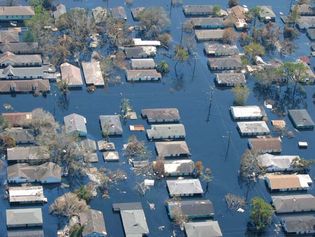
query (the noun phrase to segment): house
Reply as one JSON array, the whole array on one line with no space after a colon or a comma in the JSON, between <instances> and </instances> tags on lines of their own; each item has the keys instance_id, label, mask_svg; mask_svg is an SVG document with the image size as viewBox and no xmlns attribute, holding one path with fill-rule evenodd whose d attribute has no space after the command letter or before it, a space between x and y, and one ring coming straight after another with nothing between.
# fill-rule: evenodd
<instances>
[{"instance_id":1,"label":"house","mask_svg":"<svg viewBox=\"0 0 315 237\"><path fill-rule=\"evenodd\" d=\"M223 18L219 17L210 17L204 18L205 17L201 18L192 18L191 21L194 28L201 29L221 29L225 28L225 26Z\"/></svg>"},{"instance_id":2,"label":"house","mask_svg":"<svg viewBox=\"0 0 315 237\"><path fill-rule=\"evenodd\" d=\"M260 10L258 14L258 17L260 21L266 22L270 22L270 21L274 22L276 17L276 16L271 6L257 6Z\"/></svg>"},{"instance_id":3,"label":"house","mask_svg":"<svg viewBox=\"0 0 315 237\"><path fill-rule=\"evenodd\" d=\"M272 205L273 205L275 209L277 214L287 213L308 212L315 211L315 198L313 195L309 194L300 194L298 195L290 195L272 196Z\"/></svg>"},{"instance_id":4,"label":"house","mask_svg":"<svg viewBox=\"0 0 315 237\"><path fill-rule=\"evenodd\" d=\"M227 73L221 72L223 73L219 73L215 74L215 81L218 86L235 87L233 86L240 85L245 85L246 83L245 75L242 73Z\"/></svg>"},{"instance_id":5,"label":"house","mask_svg":"<svg viewBox=\"0 0 315 237\"><path fill-rule=\"evenodd\" d=\"M86 137L87 135L87 131L86 124L87 122L85 117L81 115L74 113L71 114L64 117L65 130L67 134L75 134L81 137Z\"/></svg>"},{"instance_id":6,"label":"house","mask_svg":"<svg viewBox=\"0 0 315 237\"><path fill-rule=\"evenodd\" d=\"M303 109L297 109L293 110L290 110L288 111L289 117L291 120L295 128L300 129L313 129L314 127L314 123L307 110Z\"/></svg>"},{"instance_id":7,"label":"house","mask_svg":"<svg viewBox=\"0 0 315 237\"><path fill-rule=\"evenodd\" d=\"M62 15L67 13L66 6L63 4L59 3L56 7L56 9L57 10L53 11L53 16L55 20L58 20L61 15L62 17Z\"/></svg>"},{"instance_id":8,"label":"house","mask_svg":"<svg viewBox=\"0 0 315 237\"><path fill-rule=\"evenodd\" d=\"M88 209L87 211L79 213L79 215L80 225L85 227L84 228L82 233L82 237L105 237L107 236L107 232L104 219L103 214L101 211L92 209Z\"/></svg>"},{"instance_id":9,"label":"house","mask_svg":"<svg viewBox=\"0 0 315 237\"><path fill-rule=\"evenodd\" d=\"M298 4L297 5L293 5L292 4L291 11L296 10L299 15L302 16L315 16L315 10L313 6L309 4Z\"/></svg>"},{"instance_id":10,"label":"house","mask_svg":"<svg viewBox=\"0 0 315 237\"><path fill-rule=\"evenodd\" d=\"M220 29L201 29L199 30L195 30L195 34L197 41L218 41L222 40L224 32L224 30Z\"/></svg>"},{"instance_id":11,"label":"house","mask_svg":"<svg viewBox=\"0 0 315 237\"><path fill-rule=\"evenodd\" d=\"M14 21L25 20L29 19L35 15L35 13L33 7L29 6L1 6L0 11L0 21Z\"/></svg>"},{"instance_id":12,"label":"house","mask_svg":"<svg viewBox=\"0 0 315 237\"><path fill-rule=\"evenodd\" d=\"M8 65L8 66L2 69L0 69L0 79L17 80L17 79L21 80L30 79L43 79L44 76L43 67L14 67L10 65Z\"/></svg>"},{"instance_id":13,"label":"house","mask_svg":"<svg viewBox=\"0 0 315 237\"><path fill-rule=\"evenodd\" d=\"M22 204L29 203L46 203L47 199L44 194L43 187L41 186L25 186L27 187L21 186L23 187L9 187L8 191L9 197L9 202L12 203L24 203Z\"/></svg>"},{"instance_id":14,"label":"house","mask_svg":"<svg viewBox=\"0 0 315 237\"><path fill-rule=\"evenodd\" d=\"M119 115L101 115L99 116L101 127L103 134L111 136L112 135L122 135L123 133L123 129L121 124L120 117Z\"/></svg>"},{"instance_id":15,"label":"house","mask_svg":"<svg viewBox=\"0 0 315 237\"><path fill-rule=\"evenodd\" d=\"M252 138L248 139L248 145L250 149L256 153L261 153L259 154L268 153L280 153L282 149L282 142L280 137L261 137L259 138Z\"/></svg>"},{"instance_id":16,"label":"house","mask_svg":"<svg viewBox=\"0 0 315 237\"><path fill-rule=\"evenodd\" d=\"M248 8L238 5L237 5L229 9L228 10L229 16L232 21L233 22L236 29L240 30L248 27L246 20L247 22L247 17L246 15L249 10L248 9Z\"/></svg>"},{"instance_id":17,"label":"house","mask_svg":"<svg viewBox=\"0 0 315 237\"><path fill-rule=\"evenodd\" d=\"M32 129L24 129L19 127L17 128L9 128L5 129L5 131L1 133L2 135L7 136L14 139L14 140L17 145L26 144L33 144L35 143L34 132Z\"/></svg>"},{"instance_id":18,"label":"house","mask_svg":"<svg viewBox=\"0 0 315 237\"><path fill-rule=\"evenodd\" d=\"M111 9L111 14L114 19L121 20L127 20L127 15L125 10L124 7L120 6L116 7Z\"/></svg>"},{"instance_id":19,"label":"house","mask_svg":"<svg viewBox=\"0 0 315 237\"><path fill-rule=\"evenodd\" d=\"M88 138L79 142L80 146L86 151L87 151L87 155L86 153L84 157L85 162L94 163L94 162L98 162L97 148L96 142L93 140Z\"/></svg>"},{"instance_id":20,"label":"house","mask_svg":"<svg viewBox=\"0 0 315 237\"><path fill-rule=\"evenodd\" d=\"M144 125L139 124L137 125L129 125L129 130L131 131L135 131L140 132L145 131L145 129Z\"/></svg>"},{"instance_id":21,"label":"house","mask_svg":"<svg viewBox=\"0 0 315 237\"><path fill-rule=\"evenodd\" d=\"M288 234L295 234L300 236L303 235L307 235L314 234L315 232L315 216L311 215L303 215L295 216L297 215L293 216L288 216L284 217L281 219L281 223L285 233Z\"/></svg>"},{"instance_id":22,"label":"house","mask_svg":"<svg viewBox=\"0 0 315 237\"><path fill-rule=\"evenodd\" d=\"M265 121L248 121L244 122L237 122L237 126L239 133L240 131L241 136L256 136L269 135L270 131Z\"/></svg>"},{"instance_id":23,"label":"house","mask_svg":"<svg viewBox=\"0 0 315 237\"><path fill-rule=\"evenodd\" d=\"M186 141L171 141L169 142L155 142L155 147L157 154L157 156L162 158L181 157L187 157L191 155L187 144Z\"/></svg>"},{"instance_id":24,"label":"house","mask_svg":"<svg viewBox=\"0 0 315 237\"><path fill-rule=\"evenodd\" d=\"M115 151L115 144L113 143L102 140L100 141L97 142L97 143L99 151Z\"/></svg>"},{"instance_id":25,"label":"house","mask_svg":"<svg viewBox=\"0 0 315 237\"><path fill-rule=\"evenodd\" d=\"M119 161L119 153L116 151L105 151L107 152L103 152L103 157L105 161Z\"/></svg>"},{"instance_id":26,"label":"house","mask_svg":"<svg viewBox=\"0 0 315 237\"><path fill-rule=\"evenodd\" d=\"M35 54L21 55L15 54L11 52L7 51L0 55L0 67L6 67L10 65L13 67L38 67L42 66L42 59L40 54Z\"/></svg>"},{"instance_id":27,"label":"house","mask_svg":"<svg viewBox=\"0 0 315 237\"><path fill-rule=\"evenodd\" d=\"M32 113L30 112L10 112L8 113L2 113L1 116L3 117L10 127L21 127L25 128L29 127L32 121Z\"/></svg>"},{"instance_id":28,"label":"house","mask_svg":"<svg viewBox=\"0 0 315 237\"><path fill-rule=\"evenodd\" d=\"M300 160L300 156L291 156L285 155L277 156L266 153L267 154L258 155L256 159L257 159L259 166L263 168L268 172L277 172L296 171L300 170L302 169L298 168L292 166L292 162L295 160Z\"/></svg>"},{"instance_id":29,"label":"house","mask_svg":"<svg viewBox=\"0 0 315 237\"><path fill-rule=\"evenodd\" d=\"M230 109L231 114L234 120L260 120L266 115L265 112L261 107L253 105L254 106L231 106Z\"/></svg>"},{"instance_id":30,"label":"house","mask_svg":"<svg viewBox=\"0 0 315 237\"><path fill-rule=\"evenodd\" d=\"M180 118L179 112L178 109L174 108L156 108L154 109L142 109L141 111L141 115L142 117L147 119L148 123L175 123L179 122Z\"/></svg>"},{"instance_id":31,"label":"house","mask_svg":"<svg viewBox=\"0 0 315 237\"><path fill-rule=\"evenodd\" d=\"M148 139L151 140L159 140L178 139L185 139L186 134L185 132L185 128L183 124L166 124L164 125L151 125L151 128L146 130Z\"/></svg>"},{"instance_id":32,"label":"house","mask_svg":"<svg viewBox=\"0 0 315 237\"><path fill-rule=\"evenodd\" d=\"M0 52L4 53L9 51L9 52L17 54L36 54L40 52L37 42L18 42L14 43L4 42L5 43L0 43Z\"/></svg>"},{"instance_id":33,"label":"house","mask_svg":"<svg viewBox=\"0 0 315 237\"><path fill-rule=\"evenodd\" d=\"M11 30L0 30L0 43L7 43L5 42L12 43L16 43L20 41L19 31L18 30L14 30L10 29Z\"/></svg>"},{"instance_id":34,"label":"house","mask_svg":"<svg viewBox=\"0 0 315 237\"><path fill-rule=\"evenodd\" d=\"M175 219L176 214L179 208L185 216L190 219L211 218L214 216L214 208L212 202L209 200L204 200L206 199L202 200L177 200L179 201L170 200L166 202L169 215L171 220Z\"/></svg>"},{"instance_id":35,"label":"house","mask_svg":"<svg viewBox=\"0 0 315 237\"><path fill-rule=\"evenodd\" d=\"M187 237L197 237L201 236L214 237L221 237L223 236L219 225L218 221L205 221L203 222L189 222L184 224L185 228L185 232Z\"/></svg>"},{"instance_id":36,"label":"house","mask_svg":"<svg viewBox=\"0 0 315 237\"><path fill-rule=\"evenodd\" d=\"M156 47L161 45L161 42L157 40L143 40L140 38L133 38L132 41L133 41L133 45L136 46L154 46Z\"/></svg>"},{"instance_id":37,"label":"house","mask_svg":"<svg viewBox=\"0 0 315 237\"><path fill-rule=\"evenodd\" d=\"M154 59L150 58L148 59L131 59L131 68L135 70L136 69L154 69L156 66Z\"/></svg>"},{"instance_id":38,"label":"house","mask_svg":"<svg viewBox=\"0 0 315 237\"><path fill-rule=\"evenodd\" d=\"M38 227L43 225L43 221L42 212L41 208L20 208L18 209L7 209L6 212L6 224L8 228L31 227Z\"/></svg>"},{"instance_id":39,"label":"house","mask_svg":"<svg viewBox=\"0 0 315 237\"><path fill-rule=\"evenodd\" d=\"M211 70L215 71L228 70L238 70L242 69L243 65L241 59L239 55L235 55L235 56L222 57L218 58L209 58L208 61L208 65L210 69Z\"/></svg>"},{"instance_id":40,"label":"house","mask_svg":"<svg viewBox=\"0 0 315 237\"><path fill-rule=\"evenodd\" d=\"M178 196L182 197L183 196L187 196L202 195L203 193L203 189L202 187L199 179L178 179L176 180L166 180L167 185L170 197Z\"/></svg>"},{"instance_id":41,"label":"house","mask_svg":"<svg viewBox=\"0 0 315 237\"><path fill-rule=\"evenodd\" d=\"M226 56L231 56L238 55L239 53L239 51L236 45L223 44L217 43L205 43L204 46L204 52L209 56L217 57Z\"/></svg>"},{"instance_id":42,"label":"house","mask_svg":"<svg viewBox=\"0 0 315 237\"><path fill-rule=\"evenodd\" d=\"M80 69L79 67L73 65L66 62L60 65L61 74L61 78L66 84L67 82L68 87L81 87L83 84L83 82Z\"/></svg>"},{"instance_id":43,"label":"house","mask_svg":"<svg viewBox=\"0 0 315 237\"><path fill-rule=\"evenodd\" d=\"M310 28L306 30L306 34L311 41L315 41L315 29L314 28Z\"/></svg>"},{"instance_id":44,"label":"house","mask_svg":"<svg viewBox=\"0 0 315 237\"><path fill-rule=\"evenodd\" d=\"M54 183L60 183L61 181L61 167L58 165L52 162L48 162L41 165L33 166L32 166L26 163L20 163L8 166L7 169L7 179L8 183L31 183L38 182L43 184Z\"/></svg>"},{"instance_id":45,"label":"house","mask_svg":"<svg viewBox=\"0 0 315 237\"><path fill-rule=\"evenodd\" d=\"M155 46L136 46L132 47L125 47L124 50L125 53L127 58L129 59L134 58L143 58L154 57L156 54L157 50Z\"/></svg>"},{"instance_id":46,"label":"house","mask_svg":"<svg viewBox=\"0 0 315 237\"><path fill-rule=\"evenodd\" d=\"M183 11L186 17L188 16L191 17L195 17L199 16L200 17L204 17L214 15L213 5L184 5L183 7Z\"/></svg>"},{"instance_id":47,"label":"house","mask_svg":"<svg viewBox=\"0 0 315 237\"><path fill-rule=\"evenodd\" d=\"M309 28L314 28L315 26L315 16L302 16L298 18L296 23L298 28L301 30L305 30Z\"/></svg>"},{"instance_id":48,"label":"house","mask_svg":"<svg viewBox=\"0 0 315 237\"><path fill-rule=\"evenodd\" d=\"M154 69L148 69L144 70L126 70L126 77L128 82L132 82L139 81L137 82L144 81L157 81L161 79L162 77L161 73L158 72Z\"/></svg>"},{"instance_id":49,"label":"house","mask_svg":"<svg viewBox=\"0 0 315 237\"><path fill-rule=\"evenodd\" d=\"M21 230L9 230L7 231L8 237L44 237L44 231L41 229L23 229Z\"/></svg>"},{"instance_id":50,"label":"house","mask_svg":"<svg viewBox=\"0 0 315 237\"><path fill-rule=\"evenodd\" d=\"M38 95L40 93L45 93L50 91L50 84L48 80L37 79L33 79L31 80L17 80L1 81L0 79L0 93L33 93Z\"/></svg>"},{"instance_id":51,"label":"house","mask_svg":"<svg viewBox=\"0 0 315 237\"><path fill-rule=\"evenodd\" d=\"M82 62L82 67L85 80L85 81L87 85L102 86L101 87L105 85L104 80L101 69L99 61L95 61L91 62Z\"/></svg>"},{"instance_id":52,"label":"house","mask_svg":"<svg viewBox=\"0 0 315 237\"><path fill-rule=\"evenodd\" d=\"M139 21L140 19L140 15L145 9L145 7L138 7L134 8L131 8L131 14L133 18L134 21Z\"/></svg>"},{"instance_id":53,"label":"house","mask_svg":"<svg viewBox=\"0 0 315 237\"><path fill-rule=\"evenodd\" d=\"M104 23L108 17L109 13L108 15L108 10L105 8L101 7L97 7L92 9L92 15L94 20L96 24Z\"/></svg>"},{"instance_id":54,"label":"house","mask_svg":"<svg viewBox=\"0 0 315 237\"><path fill-rule=\"evenodd\" d=\"M48 148L44 146L28 146L24 147L20 146L16 146L18 147L7 148L7 159L9 163L20 163L39 164L48 161L50 157L49 156Z\"/></svg>"},{"instance_id":55,"label":"house","mask_svg":"<svg viewBox=\"0 0 315 237\"><path fill-rule=\"evenodd\" d=\"M192 175L194 171L195 165L193 161L189 159L182 159L180 160L165 160L164 163L164 168L165 176L188 176Z\"/></svg>"},{"instance_id":56,"label":"house","mask_svg":"<svg viewBox=\"0 0 315 237\"><path fill-rule=\"evenodd\" d=\"M114 211L120 211L120 213L124 229L125 235L127 237L138 237L145 236L149 235L149 229L146 220L145 214L142 207L141 203L137 202L135 203L117 203L113 204L113 207Z\"/></svg>"},{"instance_id":57,"label":"house","mask_svg":"<svg viewBox=\"0 0 315 237\"><path fill-rule=\"evenodd\" d=\"M293 175L286 174L288 175L281 175L269 174L265 176L265 180L269 189L272 191L295 191L300 190L300 191L309 189L310 185L312 182L312 180L309 175L299 175L291 174Z\"/></svg>"}]
</instances>

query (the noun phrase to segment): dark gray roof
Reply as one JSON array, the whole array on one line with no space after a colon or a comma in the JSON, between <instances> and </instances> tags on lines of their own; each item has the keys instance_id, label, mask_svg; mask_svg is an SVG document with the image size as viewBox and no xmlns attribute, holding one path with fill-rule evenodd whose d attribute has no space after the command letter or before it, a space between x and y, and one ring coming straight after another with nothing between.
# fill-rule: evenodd
<instances>
[{"instance_id":1,"label":"dark gray roof","mask_svg":"<svg viewBox=\"0 0 315 237\"><path fill-rule=\"evenodd\" d=\"M158 125L151 125L151 128L146 130L148 138L151 139L157 139L155 140L164 139L184 139L186 135L185 128L183 124L160 124Z\"/></svg>"},{"instance_id":2,"label":"dark gray roof","mask_svg":"<svg viewBox=\"0 0 315 237\"><path fill-rule=\"evenodd\" d=\"M107 135L122 135L123 131L122 124L121 126L120 116L118 115L100 115L99 117L102 131L106 133L106 132L110 133Z\"/></svg>"},{"instance_id":3,"label":"dark gray roof","mask_svg":"<svg viewBox=\"0 0 315 237\"><path fill-rule=\"evenodd\" d=\"M180 116L179 112L177 108L155 108L153 109L142 109L141 112L142 117L146 118L149 123L153 123L172 122L179 122L180 118Z\"/></svg>"},{"instance_id":4,"label":"dark gray roof","mask_svg":"<svg viewBox=\"0 0 315 237\"><path fill-rule=\"evenodd\" d=\"M191 21L194 27L199 28L224 28L224 22L223 18L217 17L210 17L206 18L195 18L191 19Z\"/></svg>"},{"instance_id":5,"label":"dark gray roof","mask_svg":"<svg viewBox=\"0 0 315 237\"><path fill-rule=\"evenodd\" d=\"M131 65L132 69L151 69L155 68L156 65L154 59L150 58L146 59L131 59Z\"/></svg>"},{"instance_id":6,"label":"dark gray roof","mask_svg":"<svg viewBox=\"0 0 315 237\"><path fill-rule=\"evenodd\" d=\"M93 140L88 138L83 140L80 143L81 146L86 150L92 152L96 152L97 150L96 142Z\"/></svg>"},{"instance_id":7,"label":"dark gray roof","mask_svg":"<svg viewBox=\"0 0 315 237\"><path fill-rule=\"evenodd\" d=\"M80 222L80 223L83 227L84 224L84 227L82 235L83 237L88 236L93 233L96 234L96 233L103 236L107 236L107 232L106 230L105 223L104 219L103 214L101 211L92 209L88 209L88 210L84 212L79 214Z\"/></svg>"},{"instance_id":8,"label":"dark gray roof","mask_svg":"<svg viewBox=\"0 0 315 237\"><path fill-rule=\"evenodd\" d=\"M155 142L155 146L157 154L160 157L170 157L185 156L189 156L190 154L190 152L187 144L186 141L173 141L169 142Z\"/></svg>"},{"instance_id":9,"label":"dark gray roof","mask_svg":"<svg viewBox=\"0 0 315 237\"><path fill-rule=\"evenodd\" d=\"M223 44L217 43L205 43L204 45L204 49L205 53L209 55L220 56L231 56L239 54L239 51L236 45Z\"/></svg>"},{"instance_id":10,"label":"dark gray roof","mask_svg":"<svg viewBox=\"0 0 315 237\"><path fill-rule=\"evenodd\" d=\"M5 79L14 79L24 79L43 78L44 76L43 67L13 67L10 65L3 69L0 69L0 78Z\"/></svg>"},{"instance_id":11,"label":"dark gray roof","mask_svg":"<svg viewBox=\"0 0 315 237\"><path fill-rule=\"evenodd\" d=\"M8 237L44 237L44 231L42 230L34 230L25 229L21 230L9 230L8 233Z\"/></svg>"},{"instance_id":12,"label":"dark gray roof","mask_svg":"<svg viewBox=\"0 0 315 237\"><path fill-rule=\"evenodd\" d=\"M206 221L204 222L191 222L185 223L185 230L187 237L221 237L223 236L218 222L216 221Z\"/></svg>"},{"instance_id":13,"label":"dark gray roof","mask_svg":"<svg viewBox=\"0 0 315 237\"><path fill-rule=\"evenodd\" d=\"M289 234L293 233L300 234L306 234L315 233L315 216L311 215L303 215L299 216L293 216L283 217L281 221L285 232Z\"/></svg>"},{"instance_id":14,"label":"dark gray roof","mask_svg":"<svg viewBox=\"0 0 315 237\"><path fill-rule=\"evenodd\" d=\"M38 53L39 51L38 43L36 42L25 42L9 43L5 42L7 43L0 43L0 51L3 53L9 51L13 53L20 54L29 54Z\"/></svg>"},{"instance_id":15,"label":"dark gray roof","mask_svg":"<svg viewBox=\"0 0 315 237\"><path fill-rule=\"evenodd\" d=\"M209 16L214 14L213 7L212 5L184 5L183 8L184 14L187 16Z\"/></svg>"},{"instance_id":16,"label":"dark gray roof","mask_svg":"<svg viewBox=\"0 0 315 237\"><path fill-rule=\"evenodd\" d=\"M240 69L243 67L241 59L239 55L235 55L235 56L224 57L216 58L209 58L208 61L209 68L215 70L236 69Z\"/></svg>"},{"instance_id":17,"label":"dark gray roof","mask_svg":"<svg viewBox=\"0 0 315 237\"><path fill-rule=\"evenodd\" d=\"M70 134L71 133L78 133L78 134L83 136L87 134L86 122L86 118L84 116L74 113L64 117L64 121L66 133Z\"/></svg>"},{"instance_id":18,"label":"dark gray roof","mask_svg":"<svg viewBox=\"0 0 315 237\"><path fill-rule=\"evenodd\" d=\"M9 52L5 52L1 55L0 56L0 65L5 64L3 65L20 66L25 66L28 64L42 65L42 59L40 54L35 54L21 55L17 55L13 53Z\"/></svg>"},{"instance_id":19,"label":"dark gray roof","mask_svg":"<svg viewBox=\"0 0 315 237\"><path fill-rule=\"evenodd\" d=\"M313 195L309 194L303 194L299 195L295 195L277 196L272 196L272 203L277 213L291 213L302 212L315 211L315 198Z\"/></svg>"},{"instance_id":20,"label":"dark gray roof","mask_svg":"<svg viewBox=\"0 0 315 237\"><path fill-rule=\"evenodd\" d=\"M206 41L217 40L221 40L223 38L224 30L220 29L214 29L216 30L209 29L205 29L207 30L195 30L195 34L198 41Z\"/></svg>"},{"instance_id":21,"label":"dark gray roof","mask_svg":"<svg viewBox=\"0 0 315 237\"><path fill-rule=\"evenodd\" d=\"M154 46L136 46L134 47L125 47L124 50L127 58L141 58L154 57L156 53L156 47Z\"/></svg>"},{"instance_id":22,"label":"dark gray roof","mask_svg":"<svg viewBox=\"0 0 315 237\"><path fill-rule=\"evenodd\" d=\"M127 20L127 15L124 8L125 7L119 6L118 7L111 9L111 13L113 18L118 19Z\"/></svg>"},{"instance_id":23,"label":"dark gray roof","mask_svg":"<svg viewBox=\"0 0 315 237\"><path fill-rule=\"evenodd\" d=\"M219 73L217 74L216 75L216 81L218 85L231 86L239 85L243 85L247 83L246 82L245 75L242 73Z\"/></svg>"},{"instance_id":24,"label":"dark gray roof","mask_svg":"<svg viewBox=\"0 0 315 237\"><path fill-rule=\"evenodd\" d=\"M302 109L297 109L293 110L289 110L289 115L293 123L296 128L312 128L314 127L314 123L312 119L307 111L308 110Z\"/></svg>"},{"instance_id":25,"label":"dark gray roof","mask_svg":"<svg viewBox=\"0 0 315 237\"><path fill-rule=\"evenodd\" d=\"M26 93L37 92L35 93L42 92L46 92L50 91L50 85L49 80L36 79L28 80L24 80L18 79L20 80L9 80L3 81L5 80L0 81L0 93Z\"/></svg>"},{"instance_id":26,"label":"dark gray roof","mask_svg":"<svg viewBox=\"0 0 315 237\"><path fill-rule=\"evenodd\" d=\"M184 215L188 217L189 219L194 218L208 218L214 215L214 210L212 202L208 200L185 200L175 201L169 200L171 201L167 201L167 204L169 212L170 218L173 219L176 214L177 210L180 209Z\"/></svg>"},{"instance_id":27,"label":"dark gray roof","mask_svg":"<svg viewBox=\"0 0 315 237\"><path fill-rule=\"evenodd\" d=\"M202 187L199 179L180 179L176 180L168 180L166 181L170 196L189 196L194 195L203 194L203 189Z\"/></svg>"},{"instance_id":28,"label":"dark gray roof","mask_svg":"<svg viewBox=\"0 0 315 237\"><path fill-rule=\"evenodd\" d=\"M34 134L32 129L31 129L13 128L8 128L1 134L6 135L14 139L17 144L23 144L34 143L35 141Z\"/></svg>"},{"instance_id":29,"label":"dark gray roof","mask_svg":"<svg viewBox=\"0 0 315 237\"><path fill-rule=\"evenodd\" d=\"M42 212L41 208L27 208L23 209L7 209L6 212L6 222L8 227L21 226L31 225L36 226L41 226L43 223Z\"/></svg>"},{"instance_id":30,"label":"dark gray roof","mask_svg":"<svg viewBox=\"0 0 315 237\"><path fill-rule=\"evenodd\" d=\"M48 148L47 148L43 146L31 146L23 147L17 146L19 147L7 148L7 160L10 161L23 161L30 162L38 160L47 160L49 159Z\"/></svg>"},{"instance_id":31,"label":"dark gray roof","mask_svg":"<svg viewBox=\"0 0 315 237\"><path fill-rule=\"evenodd\" d=\"M160 80L162 77L161 73L157 72L157 70L153 69L147 69L145 70L126 70L126 73L127 81L151 81Z\"/></svg>"}]
</instances>

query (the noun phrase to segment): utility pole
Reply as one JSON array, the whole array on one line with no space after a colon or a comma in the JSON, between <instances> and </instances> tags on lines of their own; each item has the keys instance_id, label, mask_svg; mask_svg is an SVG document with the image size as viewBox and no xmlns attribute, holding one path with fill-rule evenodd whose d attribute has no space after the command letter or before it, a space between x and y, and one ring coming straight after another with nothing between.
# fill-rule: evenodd
<instances>
[{"instance_id":1,"label":"utility pole","mask_svg":"<svg viewBox=\"0 0 315 237\"><path fill-rule=\"evenodd\" d=\"M226 160L228 156L229 149L231 141L231 131L226 132L228 133L228 137L227 135L228 139L228 141L226 151L224 160L225 159Z\"/></svg>"},{"instance_id":2,"label":"utility pole","mask_svg":"<svg viewBox=\"0 0 315 237\"><path fill-rule=\"evenodd\" d=\"M194 65L193 66L192 81L194 79L196 67L197 56L198 56L197 52L193 52Z\"/></svg>"},{"instance_id":3,"label":"utility pole","mask_svg":"<svg viewBox=\"0 0 315 237\"><path fill-rule=\"evenodd\" d=\"M210 86L210 94L209 101L208 112L206 120L206 122L209 122L210 121L211 109L212 105L213 95L214 88Z\"/></svg>"}]
</instances>

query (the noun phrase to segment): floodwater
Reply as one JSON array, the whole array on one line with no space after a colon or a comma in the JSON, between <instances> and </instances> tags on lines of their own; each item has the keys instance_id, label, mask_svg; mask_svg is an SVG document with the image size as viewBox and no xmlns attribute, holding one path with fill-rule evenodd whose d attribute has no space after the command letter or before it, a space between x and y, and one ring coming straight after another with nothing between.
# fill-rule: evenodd
<instances>
[{"instance_id":1,"label":"floodwater","mask_svg":"<svg viewBox=\"0 0 315 237\"><path fill-rule=\"evenodd\" d=\"M215 219L219 221L224 236L232 237L239 236L245 236L249 212L247 208L244 214L227 210L224 197L227 193L231 193L245 196L248 190L238 182L238 173L240 157L247 146L247 139L240 137L236 129L236 124L230 119L229 108L233 102L233 97L230 90L222 90L215 88L213 81L214 77L207 68L206 59L202 51L203 44L199 44L195 76L192 78L193 60L178 66L179 71L184 75L182 79L176 79L173 71L159 83L139 83L130 84L125 82L105 89L98 89L93 93L87 93L85 87L81 90L71 91L66 102L57 94L55 89L46 97L34 97L30 94L13 96L7 95L0 95L0 104L7 103L11 104L15 111L30 111L36 108L41 107L55 115L56 119L62 123L64 116L76 112L86 117L89 137L97 140L101 139L101 132L98 120L98 115L119 113L120 102L122 98L129 98L135 111L139 115L142 108L169 107L175 107L179 109L182 123L185 124L187 136L186 140L191 150L193 161L202 160L205 167L211 167L213 174L213 180L209 187L209 192L203 197L212 200L215 208ZM112 212L112 203L119 202L130 202L141 201L144 208L150 231L150 237L171 236L174 227L168 217L164 203L168 196L165 180L160 181L142 197L135 189L136 183L142 181L142 177L136 177L122 155L121 148L131 134L128 128L131 123L129 120L124 127L124 135L120 138L111 138L120 154L121 158L118 163L104 163L100 153L98 166L113 169L124 169L128 174L128 180L111 189L109 199L96 198L89 203L92 208L100 210L104 213L107 230L111 237L124 237L123 229L119 214ZM283 138L283 154L297 154L306 159L313 159L315 152L314 141L314 131L297 132L293 139ZM43 206L45 236L52 237L56 236L56 230L62 227L61 221L56 217L49 214L48 209L54 199L69 190L53 187L49 187L44 189L49 202ZM258 4L271 5L278 17L280 12L288 13L290 0L249 0L240 2L252 7ZM171 31L175 43L179 43L180 33L180 25L184 18L181 7L172 9L171 20L172 20ZM68 8L75 7L93 8L97 6L106 6L106 2L99 0L85 0L79 1L61 0ZM270 202L270 195L266 189L264 182L258 182L248 191L248 198L259 196ZM296 42L298 48L293 57L309 55L309 40L302 34ZM169 0L134 0L133 7L142 6L163 6L169 12ZM0 236L6 236L5 217L5 209L10 207L7 200L0 200L1 215ZM304 87L308 96L305 100L309 112L315 119L315 110L312 100L313 86ZM225 8L226 1L184 0L184 4L219 4ZM255 94L251 92L247 104L255 104L262 105L263 101L257 100ZM305 150L299 150L296 143L301 140L309 141L309 148ZM275 231L274 225L263 236L281 236L284 234ZM124 0L109 0L109 7L124 5ZM143 124L148 127L146 121L141 118L131 124ZM231 145L226 157L229 132L231 136ZM146 140L144 133L135 133L140 140ZM131 24L132 22L129 7L125 6ZM148 203L155 203L155 210L150 210ZM267 110L269 119L278 118ZM289 129L293 130L290 121L285 117ZM153 143L148 143L154 155ZM176 229L177 236L185 236ZM275 217L273 223L279 223L279 219ZM210 104L211 89L213 92L213 98ZM254 83L250 81L248 85L252 88ZM164 230L159 230L159 226L164 226ZM315 177L313 169L310 176ZM277 17L277 23L282 24ZM309 192L314 193L313 187ZM162 58L157 57L157 62ZM0 112L4 112L3 106Z\"/></svg>"}]
</instances>

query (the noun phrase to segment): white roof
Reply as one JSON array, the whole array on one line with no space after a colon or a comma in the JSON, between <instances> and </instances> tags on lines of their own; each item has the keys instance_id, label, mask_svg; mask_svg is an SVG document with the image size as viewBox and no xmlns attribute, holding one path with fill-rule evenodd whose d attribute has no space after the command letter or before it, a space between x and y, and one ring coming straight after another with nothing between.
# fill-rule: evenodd
<instances>
[{"instance_id":1,"label":"white roof","mask_svg":"<svg viewBox=\"0 0 315 237\"><path fill-rule=\"evenodd\" d=\"M160 41L150 40L143 40L140 38L134 38L133 41L135 46L159 46L161 45Z\"/></svg>"},{"instance_id":2,"label":"white roof","mask_svg":"<svg viewBox=\"0 0 315 237\"><path fill-rule=\"evenodd\" d=\"M265 154L258 156L257 159L260 166L268 168L269 167L275 167L279 169L287 169L291 167L291 165L292 161L296 158L300 159L300 157L296 155L287 156L287 155L276 156L269 154Z\"/></svg>"},{"instance_id":3,"label":"white roof","mask_svg":"<svg viewBox=\"0 0 315 237\"><path fill-rule=\"evenodd\" d=\"M253 106L231 106L231 112L234 119L241 119L252 118L256 118L263 117L263 113L260 107L255 105Z\"/></svg>"},{"instance_id":4,"label":"white roof","mask_svg":"<svg viewBox=\"0 0 315 237\"><path fill-rule=\"evenodd\" d=\"M239 129L242 134L248 134L265 133L270 133L270 131L265 121L249 121L245 122L237 122L237 125Z\"/></svg>"},{"instance_id":5,"label":"white roof","mask_svg":"<svg viewBox=\"0 0 315 237\"><path fill-rule=\"evenodd\" d=\"M165 161L164 163L164 167L165 173L171 174L179 172L178 171L179 167L180 167L185 164L194 166L193 165L194 163L192 160L188 159L184 159L180 160L173 160Z\"/></svg>"},{"instance_id":6,"label":"white roof","mask_svg":"<svg viewBox=\"0 0 315 237\"><path fill-rule=\"evenodd\" d=\"M41 186L29 186L25 187L9 187L9 198L10 202L25 202L30 201L28 202L37 201L47 201L47 197L46 199L43 192L43 187Z\"/></svg>"},{"instance_id":7,"label":"white roof","mask_svg":"<svg viewBox=\"0 0 315 237\"><path fill-rule=\"evenodd\" d=\"M309 184L312 184L312 178L307 174L301 174L297 175L299 179L301 186L307 188L311 185Z\"/></svg>"}]
</instances>

